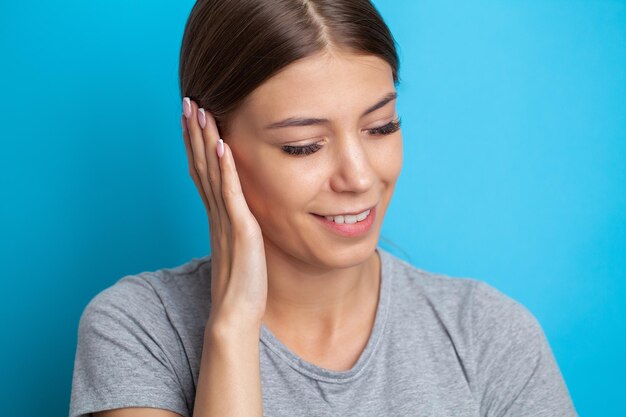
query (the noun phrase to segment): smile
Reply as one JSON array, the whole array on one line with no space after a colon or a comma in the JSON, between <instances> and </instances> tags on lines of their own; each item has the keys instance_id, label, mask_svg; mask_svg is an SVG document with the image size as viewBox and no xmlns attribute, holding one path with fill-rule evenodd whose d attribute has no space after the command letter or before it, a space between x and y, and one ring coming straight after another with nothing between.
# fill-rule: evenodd
<instances>
[{"instance_id":1,"label":"smile","mask_svg":"<svg viewBox=\"0 0 626 417\"><path fill-rule=\"evenodd\" d=\"M372 228L376 215L376 206L354 215L348 214L349 215L324 216L313 214L322 224L328 230L345 237L356 237L367 233Z\"/></svg>"},{"instance_id":2,"label":"smile","mask_svg":"<svg viewBox=\"0 0 626 417\"><path fill-rule=\"evenodd\" d=\"M362 221L367 218L371 210L369 209L355 215L351 214L331 216L324 216L327 220L332 221L338 224L353 224Z\"/></svg>"}]
</instances>

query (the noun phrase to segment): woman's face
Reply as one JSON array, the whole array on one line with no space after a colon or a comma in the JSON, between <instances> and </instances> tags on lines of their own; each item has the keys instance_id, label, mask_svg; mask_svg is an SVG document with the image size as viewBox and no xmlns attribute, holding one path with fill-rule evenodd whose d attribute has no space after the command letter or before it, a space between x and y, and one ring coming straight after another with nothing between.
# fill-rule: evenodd
<instances>
[{"instance_id":1,"label":"woman's face","mask_svg":"<svg viewBox=\"0 0 626 417\"><path fill-rule=\"evenodd\" d=\"M379 57L338 53L310 56L292 64L257 88L247 99L230 121L230 135L224 139L231 147L244 194L249 207L261 227L265 240L277 249L305 263L332 268L348 267L363 262L371 256L377 244L383 220L402 166L402 139L401 130L390 128L389 123L397 120L396 101L388 96L395 93L391 67ZM359 212L375 206L375 214L371 228L358 236L348 237L328 229L319 216ZM272 128L268 126L291 118L328 120L304 125ZM295 155L285 151L285 146L303 146L314 145L308 150L314 152ZM386 126L390 135L370 130Z\"/></svg>"}]
</instances>

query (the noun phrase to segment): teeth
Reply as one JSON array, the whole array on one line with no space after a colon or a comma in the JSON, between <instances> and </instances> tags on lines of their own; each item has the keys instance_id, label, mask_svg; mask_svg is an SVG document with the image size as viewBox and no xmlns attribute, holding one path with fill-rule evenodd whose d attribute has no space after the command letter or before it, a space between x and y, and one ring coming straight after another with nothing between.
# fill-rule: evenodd
<instances>
[{"instance_id":1,"label":"teeth","mask_svg":"<svg viewBox=\"0 0 626 417\"><path fill-rule=\"evenodd\" d=\"M370 211L371 210L367 210L366 212L361 213L357 215L356 216L356 221L361 221L365 219L368 215Z\"/></svg>"},{"instance_id":2,"label":"teeth","mask_svg":"<svg viewBox=\"0 0 626 417\"><path fill-rule=\"evenodd\" d=\"M344 223L349 224L353 224L357 222L357 220L356 215L348 215L344 216Z\"/></svg>"},{"instance_id":3,"label":"teeth","mask_svg":"<svg viewBox=\"0 0 626 417\"><path fill-rule=\"evenodd\" d=\"M343 224L344 222L344 216L341 215L337 216L330 216L326 218L330 218L329 220L333 221L338 224Z\"/></svg>"},{"instance_id":4,"label":"teeth","mask_svg":"<svg viewBox=\"0 0 626 417\"><path fill-rule=\"evenodd\" d=\"M326 220L333 221L338 224L353 224L357 222L365 219L369 214L371 210L366 210L365 212L355 215L351 215L325 216Z\"/></svg>"}]
</instances>

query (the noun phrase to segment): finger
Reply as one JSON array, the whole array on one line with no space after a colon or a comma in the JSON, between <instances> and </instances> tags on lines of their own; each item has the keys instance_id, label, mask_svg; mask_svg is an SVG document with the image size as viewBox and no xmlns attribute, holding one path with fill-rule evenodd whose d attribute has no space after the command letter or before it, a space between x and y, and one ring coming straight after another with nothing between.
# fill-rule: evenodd
<instances>
[{"instance_id":1,"label":"finger","mask_svg":"<svg viewBox=\"0 0 626 417\"><path fill-rule=\"evenodd\" d=\"M231 226L234 233L246 233L256 226L256 222L250 210L243 194L239 178L230 146L224 143L224 154L219 160L222 173L222 193L228 216L231 220Z\"/></svg>"},{"instance_id":2,"label":"finger","mask_svg":"<svg viewBox=\"0 0 626 417\"><path fill-rule=\"evenodd\" d=\"M188 167L189 173L193 181L201 196L203 203L208 214L210 212L210 208L209 203L204 193L195 168L192 148L191 147L189 135L186 120L184 113L181 117L182 132L188 161Z\"/></svg>"},{"instance_id":3,"label":"finger","mask_svg":"<svg viewBox=\"0 0 626 417\"><path fill-rule=\"evenodd\" d=\"M220 215L220 219L228 220L227 212L222 195L221 188L221 173L218 158L216 151L217 142L219 138L219 132L213 115L209 112L203 109L198 109L198 115L204 112L205 126L202 130L205 152L205 157L208 163L208 174L211 186ZM228 223L222 225L227 233L230 229Z\"/></svg>"},{"instance_id":4,"label":"finger","mask_svg":"<svg viewBox=\"0 0 626 417\"><path fill-rule=\"evenodd\" d=\"M215 251L212 249L217 247L218 243L217 244L218 228L217 231L215 222L211 220L212 218L210 204L196 170L195 165L192 147L190 141L190 135L189 133L187 119L183 113L181 117L181 121L187 156L188 159L189 173L202 199L207 213L209 230L209 234L211 251L214 255L212 258L215 258Z\"/></svg>"},{"instance_id":5,"label":"finger","mask_svg":"<svg viewBox=\"0 0 626 417\"><path fill-rule=\"evenodd\" d=\"M197 105L192 99L190 102L191 113L187 120L187 124L190 136L190 141L192 146L194 161L194 166L205 194L210 206L211 215L219 227L221 222L219 210L217 208L216 198L212 190L212 185L208 176L208 167L201 128L200 128L197 117Z\"/></svg>"},{"instance_id":6,"label":"finger","mask_svg":"<svg viewBox=\"0 0 626 417\"><path fill-rule=\"evenodd\" d=\"M213 221L211 221L211 211L209 202L204 192L203 187L194 166L193 158L193 154L190 143L190 138L187 126L186 118L183 113L182 118L183 132L188 160L190 175L202 199L207 214L208 220L210 243L211 248L215 248L217 244L216 236L219 235L215 229L215 225Z\"/></svg>"}]
</instances>

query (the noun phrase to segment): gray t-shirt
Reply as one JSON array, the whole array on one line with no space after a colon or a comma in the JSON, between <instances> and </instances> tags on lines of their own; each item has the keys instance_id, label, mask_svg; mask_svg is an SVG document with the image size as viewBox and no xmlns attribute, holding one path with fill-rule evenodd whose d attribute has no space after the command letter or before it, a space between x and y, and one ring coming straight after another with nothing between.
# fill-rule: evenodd
<instances>
[{"instance_id":1,"label":"gray t-shirt","mask_svg":"<svg viewBox=\"0 0 626 417\"><path fill-rule=\"evenodd\" d=\"M577 415L562 376L540 324L524 306L484 282L471 278L457 278L421 270L378 247L381 260L381 287L375 322L367 344L355 365L348 371L328 370L307 362L292 352L263 325L259 342L264 416L269 417L431 416L435 417L504 416L552 417ZM186 417L192 417L202 349L204 329L210 308L210 258L207 254L174 268L126 276L94 297L87 305L80 318L71 394L70 417L85 416L92 412L125 407L151 407L167 409Z\"/></svg>"}]
</instances>

